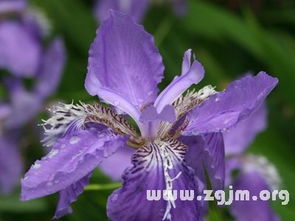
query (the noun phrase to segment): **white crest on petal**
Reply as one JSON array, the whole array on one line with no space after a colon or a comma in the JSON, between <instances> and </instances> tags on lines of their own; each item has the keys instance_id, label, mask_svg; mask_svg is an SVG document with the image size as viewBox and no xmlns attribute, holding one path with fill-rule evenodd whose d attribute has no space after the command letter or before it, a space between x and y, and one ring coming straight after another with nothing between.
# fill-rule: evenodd
<instances>
[{"instance_id":1,"label":"white crest on petal","mask_svg":"<svg viewBox=\"0 0 295 221\"><path fill-rule=\"evenodd\" d=\"M69 104L59 103L59 104L49 109L52 115L48 120L43 120L44 123L40 125L43 126L45 133L44 132L45 137L42 141L46 147L52 146L55 142L58 137L63 135L70 130L73 131L83 128L85 120L87 116L87 110L85 104L81 103L78 105L74 105L73 103Z\"/></svg>"},{"instance_id":2,"label":"white crest on petal","mask_svg":"<svg viewBox=\"0 0 295 221\"><path fill-rule=\"evenodd\" d=\"M244 157L243 158L243 167L244 171L248 172L255 171L257 172L264 178L271 189L274 190L278 189L281 183L281 179L277 170L275 166L268 161L266 157L262 156L257 156L250 154L249 154Z\"/></svg>"},{"instance_id":3,"label":"white crest on petal","mask_svg":"<svg viewBox=\"0 0 295 221\"><path fill-rule=\"evenodd\" d=\"M74 105L73 103L69 104L60 103L49 110L52 116L48 120L44 120L42 125L45 131L45 138L41 141L47 146L51 146L55 143L56 139L68 133L78 130L85 129L87 123L94 123L106 126L110 128L114 134L129 135L132 137L137 137L137 133L126 119L122 116L118 114L112 109L108 107L99 104L95 104L91 105L80 102L79 104ZM80 141L74 138L73 138L70 143L73 144Z\"/></svg>"},{"instance_id":4,"label":"white crest on petal","mask_svg":"<svg viewBox=\"0 0 295 221\"><path fill-rule=\"evenodd\" d=\"M148 168L153 166L158 167L159 164L162 165L164 178L165 182L165 188L163 192L166 196L163 196L167 202L166 209L162 220L171 220L172 216L171 215L171 209L176 208L174 194L173 186L173 182L181 176L182 172L180 170L175 177L171 177L171 171L176 169L174 164L179 163L183 161L186 149L185 145L178 141L173 139L166 139L164 140L155 140L147 145L146 145L141 148L139 148L135 155L135 160L139 162L141 166L142 166L148 170Z\"/></svg>"}]
</instances>

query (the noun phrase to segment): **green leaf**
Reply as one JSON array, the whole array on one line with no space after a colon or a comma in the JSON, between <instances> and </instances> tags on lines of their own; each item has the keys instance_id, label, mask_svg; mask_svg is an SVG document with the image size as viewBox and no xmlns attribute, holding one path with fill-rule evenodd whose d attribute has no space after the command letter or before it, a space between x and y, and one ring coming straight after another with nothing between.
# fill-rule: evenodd
<instances>
[{"instance_id":1,"label":"green leaf","mask_svg":"<svg viewBox=\"0 0 295 221\"><path fill-rule=\"evenodd\" d=\"M98 26L90 9L85 6L82 1L70 0L31 0L32 4L41 8L45 11L47 15L53 23L57 30L65 36L66 40L70 43L73 48L77 48L83 54L87 54L90 44L93 40L95 36L95 32Z\"/></svg>"},{"instance_id":2,"label":"green leaf","mask_svg":"<svg viewBox=\"0 0 295 221\"><path fill-rule=\"evenodd\" d=\"M215 42L221 42L226 40L234 42L257 59L259 61L265 64L267 71L278 77L280 81L278 90L291 99L288 100L295 109L295 93L293 93L293 85L289 82L295 82L295 56L289 56L293 54L292 46L282 43L282 39L277 35L260 26L249 12L243 17L236 16L230 12L207 3L192 0L189 15L182 21L188 31L193 32L193 33L210 39Z\"/></svg>"}]
</instances>

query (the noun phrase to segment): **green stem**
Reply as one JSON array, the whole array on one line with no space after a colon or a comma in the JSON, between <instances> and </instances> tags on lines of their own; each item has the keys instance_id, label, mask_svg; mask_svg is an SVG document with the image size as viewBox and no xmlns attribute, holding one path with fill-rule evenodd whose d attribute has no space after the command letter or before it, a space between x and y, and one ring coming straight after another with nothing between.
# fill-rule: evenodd
<instances>
[{"instance_id":1,"label":"green stem","mask_svg":"<svg viewBox=\"0 0 295 221\"><path fill-rule=\"evenodd\" d=\"M106 190L110 190L118 188L121 186L121 183L110 183L108 184L91 184L85 187L85 190L88 191L93 191Z\"/></svg>"}]
</instances>

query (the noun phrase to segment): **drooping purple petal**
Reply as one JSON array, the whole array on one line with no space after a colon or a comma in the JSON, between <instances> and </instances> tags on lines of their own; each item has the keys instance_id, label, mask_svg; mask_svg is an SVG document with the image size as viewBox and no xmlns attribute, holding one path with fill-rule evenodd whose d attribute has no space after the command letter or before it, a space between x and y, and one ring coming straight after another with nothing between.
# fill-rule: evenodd
<instances>
[{"instance_id":1,"label":"drooping purple petal","mask_svg":"<svg viewBox=\"0 0 295 221\"><path fill-rule=\"evenodd\" d=\"M263 104L258 110L253 113L248 117L240 122L235 126L227 131L223 132L224 136L225 150L226 155L237 154L242 153L251 143L254 139L257 134L265 129L266 125L266 114L267 116L265 104L264 106Z\"/></svg>"},{"instance_id":2,"label":"drooping purple petal","mask_svg":"<svg viewBox=\"0 0 295 221\"><path fill-rule=\"evenodd\" d=\"M10 192L16 185L16 184L20 182L20 180L22 169L22 164L19 151L17 144L16 139L11 137L7 134L2 134L4 135L0 135L0 193L6 194Z\"/></svg>"},{"instance_id":3,"label":"drooping purple petal","mask_svg":"<svg viewBox=\"0 0 295 221\"><path fill-rule=\"evenodd\" d=\"M122 147L118 149L118 151L108 158L103 161L99 166L100 169L112 179L116 181L120 180L125 170L126 169L132 165L131 162L131 157L134 152L134 149L127 147Z\"/></svg>"},{"instance_id":4,"label":"drooping purple petal","mask_svg":"<svg viewBox=\"0 0 295 221\"><path fill-rule=\"evenodd\" d=\"M56 219L57 219L65 215L72 213L72 209L70 206L70 204L76 201L78 196L83 192L84 188L89 182L89 180L91 176L91 174L87 175L75 183L71 185L65 189L59 192L59 200L56 211L54 217Z\"/></svg>"},{"instance_id":5,"label":"drooping purple petal","mask_svg":"<svg viewBox=\"0 0 295 221\"><path fill-rule=\"evenodd\" d=\"M103 159L114 153L122 144L121 137L114 135L108 130L102 131L98 131L93 128L80 131L75 134L58 139L55 145L53 146L51 151L43 158L35 162L35 163L26 174L22 182L22 192L21 196L22 200L28 200L51 194L63 190L83 178L99 165Z\"/></svg>"},{"instance_id":6,"label":"drooping purple petal","mask_svg":"<svg viewBox=\"0 0 295 221\"><path fill-rule=\"evenodd\" d=\"M46 53L42 62L42 64L39 75L37 77L37 83L35 89L35 94L40 97L45 98L51 95L56 89L59 83L63 69L65 61L65 50L64 45L61 39L57 38L51 43Z\"/></svg>"},{"instance_id":7,"label":"drooping purple petal","mask_svg":"<svg viewBox=\"0 0 295 221\"><path fill-rule=\"evenodd\" d=\"M183 160L185 152L185 147L177 141L156 141L139 149L133 156L133 166L126 171L123 177L123 184L122 188L115 190L109 198L107 208L108 217L114 221L134 221L139 220L143 221L158 220L177 220L196 221L201 220L200 216L201 210L199 202L195 200L182 200L178 197L177 199L164 200L162 196L165 190L175 191L186 190L192 190L198 195L198 186L197 181L192 169L185 164ZM148 200L148 194L147 190L156 190L160 191L160 199L152 201Z\"/></svg>"},{"instance_id":8,"label":"drooping purple petal","mask_svg":"<svg viewBox=\"0 0 295 221\"><path fill-rule=\"evenodd\" d=\"M88 66L88 71L85 84L87 91L92 95L97 95L107 102L119 108L137 120L139 119L139 113L141 108L150 103L154 102L158 92L157 85L162 78L164 68L162 63L162 59L157 49L154 44L152 36L144 31L143 27L134 23L130 17L121 14L117 12L111 11L109 18L102 23L97 33L97 36L92 45L89 54L90 54Z\"/></svg>"},{"instance_id":9,"label":"drooping purple petal","mask_svg":"<svg viewBox=\"0 0 295 221\"><path fill-rule=\"evenodd\" d=\"M188 165L192 167L199 178L206 184L206 175L203 173L206 171L210 180L211 185L214 190L223 189L224 185L225 173L224 145L223 141L223 137L221 133L212 133L208 134L205 134L201 136L184 136L180 139L188 146L188 150L185 158Z\"/></svg>"},{"instance_id":10,"label":"drooping purple petal","mask_svg":"<svg viewBox=\"0 0 295 221\"><path fill-rule=\"evenodd\" d=\"M39 64L39 60L41 55L41 51L39 43L30 33L25 27L18 23L11 21L8 21L0 23L0 69L7 69L17 76L31 76L35 75Z\"/></svg>"},{"instance_id":11,"label":"drooping purple petal","mask_svg":"<svg viewBox=\"0 0 295 221\"><path fill-rule=\"evenodd\" d=\"M235 190L248 190L250 193L250 201L234 201L230 208L231 213L237 221L247 221L251 220L268 221L277 221L279 220L277 216L271 207L270 202L268 201L263 201L258 198L256 201L251 200L252 196L259 196L260 190L270 190L269 187L263 177L258 173L253 171L251 172L244 172L239 175L233 186Z\"/></svg>"},{"instance_id":12,"label":"drooping purple petal","mask_svg":"<svg viewBox=\"0 0 295 221\"><path fill-rule=\"evenodd\" d=\"M140 22L148 8L150 0L98 0L96 5L95 8L95 14L97 18L97 20L101 22L109 17L109 10L113 9L111 10L119 11L132 17L136 22Z\"/></svg>"},{"instance_id":13,"label":"drooping purple petal","mask_svg":"<svg viewBox=\"0 0 295 221\"><path fill-rule=\"evenodd\" d=\"M26 0L1 0L0 3L0 15L1 13L5 13L18 12L24 10L26 6Z\"/></svg>"},{"instance_id":14,"label":"drooping purple petal","mask_svg":"<svg viewBox=\"0 0 295 221\"><path fill-rule=\"evenodd\" d=\"M172 82L163 90L157 98L154 105L159 113L160 112L161 112L166 105L170 105L185 91L192 85L200 82L204 76L204 69L202 65L196 60L193 61L192 66L191 63L191 49L190 49L185 52L183 60L181 76L176 76Z\"/></svg>"},{"instance_id":15,"label":"drooping purple petal","mask_svg":"<svg viewBox=\"0 0 295 221\"><path fill-rule=\"evenodd\" d=\"M199 106L192 110L189 114L190 123L189 124L182 134L186 135L194 135L211 132L223 131L233 126L241 120L249 116L254 111L258 109L262 104L267 95L271 92L278 82L278 79L268 75L264 72L260 72L257 76L247 76L235 81L231 83L225 91L216 94L210 97Z\"/></svg>"}]
</instances>

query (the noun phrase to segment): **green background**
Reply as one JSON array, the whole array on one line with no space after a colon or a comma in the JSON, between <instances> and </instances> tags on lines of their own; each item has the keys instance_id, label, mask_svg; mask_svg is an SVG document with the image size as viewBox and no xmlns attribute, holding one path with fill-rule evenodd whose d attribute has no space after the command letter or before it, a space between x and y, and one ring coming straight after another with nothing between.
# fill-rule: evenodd
<instances>
[{"instance_id":1,"label":"green background","mask_svg":"<svg viewBox=\"0 0 295 221\"><path fill-rule=\"evenodd\" d=\"M183 53L187 49L191 47L205 67L206 73L205 79L200 85L213 84L220 90L224 88L228 82L250 71L254 73L263 70L279 78L280 82L276 89L272 92L267 101L269 113L268 117L269 121L267 130L259 135L248 151L266 156L277 168L282 179L282 189L287 189L290 193L290 203L286 206L281 206L279 201L272 204L282 220L295 220L295 203L293 199L295 192L295 161L294 157L295 133L295 90L295 0L279 0L275 1L267 0L255 1L261 3L261 7L254 7L249 4L241 4L236 7L230 7L230 1L206 1L190 0L188 4L188 13L184 16L177 18L168 4L153 3L146 15L143 23L147 31L154 35L156 43L162 55L166 69L164 82L159 87L164 88L180 71ZM88 50L90 44L94 38L98 25L93 15L93 2L84 0L34 0L29 3L44 12L51 22L51 28L55 35L61 35L66 43L67 55L67 62L62 81L56 94L51 97L50 101L60 100L69 102L73 100L89 102L97 99L88 95L84 88L84 81L87 69ZM91 180L91 184L100 184L98 190L86 190L73 205L74 213L61 219L70 221L87 220L107 220L105 212L105 206L107 198L117 184L109 185L111 181L97 170ZM18 201L18 189L12 196L0 197L0 221L29 220L46 221L52 219L57 201L57 196L50 196L24 203ZM42 148L36 134L35 121L26 127L25 147L22 151L26 170L33 161L42 156ZM209 210L210 216L207 220L232 220L226 212L217 212L214 208ZM40 120L44 113L39 115Z\"/></svg>"}]
</instances>

